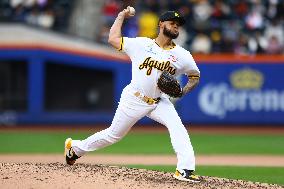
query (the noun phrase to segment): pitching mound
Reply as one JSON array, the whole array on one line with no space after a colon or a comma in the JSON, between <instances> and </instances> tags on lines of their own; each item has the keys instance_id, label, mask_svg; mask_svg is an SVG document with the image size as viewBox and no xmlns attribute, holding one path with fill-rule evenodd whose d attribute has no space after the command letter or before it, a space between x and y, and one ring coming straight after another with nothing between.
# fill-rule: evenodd
<instances>
[{"instance_id":1,"label":"pitching mound","mask_svg":"<svg viewBox=\"0 0 284 189\"><path fill-rule=\"evenodd\" d=\"M195 184L176 180L172 177L172 173L153 171L142 169L136 169L132 168L85 164L77 164L73 166L69 166L61 163L49 163L45 164L41 163L0 163L0 186L5 189L12 188L61 188L83 189L84 188L114 189L146 189L161 188L165 189L170 188L180 189L189 188L201 189L206 188L206 189L213 188L284 188L280 186L262 183L256 183L238 180L209 177L204 176L205 181L201 183Z\"/></svg>"}]
</instances>

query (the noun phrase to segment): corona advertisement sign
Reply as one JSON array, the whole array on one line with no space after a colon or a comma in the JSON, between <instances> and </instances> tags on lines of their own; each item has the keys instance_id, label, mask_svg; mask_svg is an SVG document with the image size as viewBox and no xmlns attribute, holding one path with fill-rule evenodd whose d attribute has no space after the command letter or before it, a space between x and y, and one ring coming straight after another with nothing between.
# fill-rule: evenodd
<instances>
[{"instance_id":1,"label":"corona advertisement sign","mask_svg":"<svg viewBox=\"0 0 284 189\"><path fill-rule=\"evenodd\" d=\"M192 121L192 119L204 120L204 122L213 123L227 123L225 122L234 123L284 123L284 81L283 77L284 69L284 65L280 64L274 66L266 64L260 65L237 65L233 64L227 65L210 65L201 65L201 75L202 75L200 84L192 94L188 103L191 103L188 114Z\"/></svg>"}]
</instances>

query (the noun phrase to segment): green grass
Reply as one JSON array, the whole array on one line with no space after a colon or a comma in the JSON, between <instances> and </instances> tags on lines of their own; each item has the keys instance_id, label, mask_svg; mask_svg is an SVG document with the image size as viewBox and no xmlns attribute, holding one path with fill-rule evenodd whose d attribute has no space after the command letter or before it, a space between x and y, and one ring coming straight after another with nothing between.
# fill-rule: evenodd
<instances>
[{"instance_id":1,"label":"green grass","mask_svg":"<svg viewBox=\"0 0 284 189\"><path fill-rule=\"evenodd\" d=\"M237 179L258 182L275 184L284 185L284 167L246 167L224 166L197 166L196 170L196 174L200 175L209 176L219 177L224 178ZM175 168L174 166L155 166L133 165L128 165L127 167L137 168L141 168L151 170L155 170L167 172L174 172Z\"/></svg>"},{"instance_id":2,"label":"green grass","mask_svg":"<svg viewBox=\"0 0 284 189\"><path fill-rule=\"evenodd\" d=\"M279 155L284 154L284 135L263 135L241 134L192 134L190 137L196 153L197 154L270 154ZM83 139L92 134L89 132L80 132L76 133L72 132L32 132L23 131L19 132L0 132L0 141L1 145L0 149L0 153L61 153L64 145L65 138L70 137L74 139ZM95 153L106 153L110 154L114 153L127 154L174 154L170 141L168 133L138 133L130 132L123 140L113 145L98 151Z\"/></svg>"},{"instance_id":3,"label":"green grass","mask_svg":"<svg viewBox=\"0 0 284 189\"><path fill-rule=\"evenodd\" d=\"M257 154L280 155L284 155L284 134L273 135L233 134L199 134L193 133L190 137L196 153L197 155L206 154ZM84 139L93 133L87 132L45 132L30 132L26 131L16 132L6 132L0 132L0 141L1 145L0 149L0 153L62 153L65 138L70 137L74 139ZM94 153L123 154L174 154L171 145L168 133L138 133L130 132L123 140L111 146ZM197 174L211 176L221 177L254 181L280 184L284 186L284 167L280 168L256 167L238 167L216 166L197 166ZM172 172L175 170L175 166L148 166L134 165L129 167L143 168L157 170Z\"/></svg>"}]
</instances>

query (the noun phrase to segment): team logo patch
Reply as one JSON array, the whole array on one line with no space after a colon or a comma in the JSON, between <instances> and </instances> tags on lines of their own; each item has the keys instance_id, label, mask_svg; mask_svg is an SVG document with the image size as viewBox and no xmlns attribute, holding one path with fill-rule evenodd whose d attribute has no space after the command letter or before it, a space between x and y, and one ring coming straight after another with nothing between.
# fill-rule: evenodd
<instances>
[{"instance_id":1,"label":"team logo patch","mask_svg":"<svg viewBox=\"0 0 284 189\"><path fill-rule=\"evenodd\" d=\"M167 59L173 62L177 62L178 61L177 57L173 56L175 55L169 55L171 56Z\"/></svg>"},{"instance_id":2,"label":"team logo patch","mask_svg":"<svg viewBox=\"0 0 284 189\"><path fill-rule=\"evenodd\" d=\"M148 45L150 46L146 46L150 49L146 49L146 52L153 54L155 54L156 56L157 53L153 51L153 45Z\"/></svg>"}]
</instances>

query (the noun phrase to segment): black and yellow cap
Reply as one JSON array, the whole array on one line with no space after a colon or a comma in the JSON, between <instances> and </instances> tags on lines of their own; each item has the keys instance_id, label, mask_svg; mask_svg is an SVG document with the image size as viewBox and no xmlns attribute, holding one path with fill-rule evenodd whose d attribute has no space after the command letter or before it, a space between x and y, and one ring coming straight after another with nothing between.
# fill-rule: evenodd
<instances>
[{"instance_id":1,"label":"black and yellow cap","mask_svg":"<svg viewBox=\"0 0 284 189\"><path fill-rule=\"evenodd\" d=\"M171 21L175 20L179 22L180 26L184 25L186 21L182 15L181 15L176 11L168 11L164 13L160 16L159 21Z\"/></svg>"}]
</instances>

